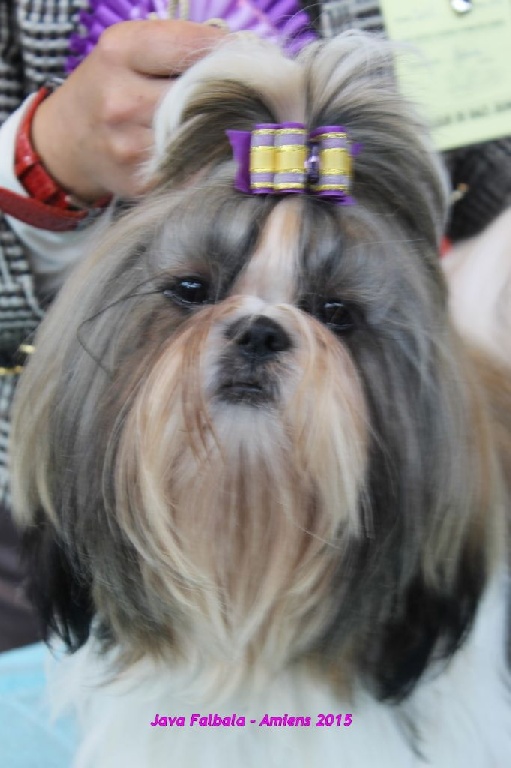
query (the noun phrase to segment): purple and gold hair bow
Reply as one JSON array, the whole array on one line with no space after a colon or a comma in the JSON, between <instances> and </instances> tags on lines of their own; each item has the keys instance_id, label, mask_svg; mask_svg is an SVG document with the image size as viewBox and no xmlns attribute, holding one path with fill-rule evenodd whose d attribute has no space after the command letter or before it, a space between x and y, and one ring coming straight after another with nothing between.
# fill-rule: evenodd
<instances>
[{"instance_id":1,"label":"purple and gold hair bow","mask_svg":"<svg viewBox=\"0 0 511 768\"><path fill-rule=\"evenodd\" d=\"M234 184L237 190L251 194L278 195L297 194L312 194L342 205L354 204L354 200L349 193L352 179L352 159L359 148L351 145L344 126L320 126L309 134L302 123L287 122L280 124L257 124L252 131L226 130L233 152L233 156L239 167Z\"/></svg>"}]
</instances>

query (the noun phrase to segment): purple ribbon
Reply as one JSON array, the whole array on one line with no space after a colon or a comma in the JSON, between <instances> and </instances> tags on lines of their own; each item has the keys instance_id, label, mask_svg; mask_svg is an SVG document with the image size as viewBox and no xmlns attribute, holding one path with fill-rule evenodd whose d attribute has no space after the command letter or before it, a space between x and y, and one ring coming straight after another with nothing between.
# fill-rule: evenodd
<instances>
[{"instance_id":1,"label":"purple ribbon","mask_svg":"<svg viewBox=\"0 0 511 768\"><path fill-rule=\"evenodd\" d=\"M202 23L214 18L221 18L232 32L244 30L252 32L262 38L271 40L282 47L289 55L294 56L305 46L317 39L317 35L312 27L308 14L302 10L298 0L190 0L187 4L187 20ZM103 30L121 21L143 19L151 17L169 19L169 3L165 0L89 0L87 8L81 11L78 18L79 24L77 31L70 36L69 45L71 55L66 62L66 71L71 72L93 50ZM177 18L179 18L179 4L176 2Z\"/></svg>"},{"instance_id":2,"label":"purple ribbon","mask_svg":"<svg viewBox=\"0 0 511 768\"><path fill-rule=\"evenodd\" d=\"M320 126L307 134L304 124L287 122L279 124L256 124L252 131L226 130L237 166L234 186L238 191L255 195L311 194L328 199L340 205L350 205L355 202L350 193L352 182L352 159L360 150L359 145L352 145L343 126Z\"/></svg>"}]
</instances>

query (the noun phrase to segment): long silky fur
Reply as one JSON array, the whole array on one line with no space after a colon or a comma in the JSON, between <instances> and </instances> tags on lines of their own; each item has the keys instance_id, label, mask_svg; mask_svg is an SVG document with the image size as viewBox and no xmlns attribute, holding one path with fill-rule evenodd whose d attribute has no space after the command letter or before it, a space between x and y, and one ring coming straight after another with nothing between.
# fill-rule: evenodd
<instances>
[{"instance_id":1,"label":"long silky fur","mask_svg":"<svg viewBox=\"0 0 511 768\"><path fill-rule=\"evenodd\" d=\"M507 495L501 466L510 442L494 436L495 424L482 378L449 319L446 285L438 263L438 242L445 222L446 183L423 123L394 87L391 47L361 35L346 35L330 42L314 44L293 63L271 46L242 39L225 44L184 75L161 105L155 125L156 157L149 170L155 189L106 233L101 244L68 281L37 335L37 349L20 384L13 424L12 476L16 511L35 570L31 590L49 628L86 659L98 654L113 677L157 665L187 679L212 700L295 674L326 691L328 703L357 691L362 700L404 702L395 710L376 703L374 712L396 712L420 731L421 712L405 704L439 662L462 653L486 589L504 569ZM354 205L341 207L311 198L252 198L232 189L235 170L225 129L250 130L254 123L300 120L310 126L341 124L362 148L354 164ZM233 330L261 315L283 327L291 346L265 367L273 400L260 406L226 403L215 395L219 379L237 366ZM211 283L211 302L190 312L171 299L174 278L201 274ZM359 317L352 334L337 336L319 321L318 301L335 298L351 303ZM496 671L487 686L502 702Z\"/></svg>"}]
</instances>

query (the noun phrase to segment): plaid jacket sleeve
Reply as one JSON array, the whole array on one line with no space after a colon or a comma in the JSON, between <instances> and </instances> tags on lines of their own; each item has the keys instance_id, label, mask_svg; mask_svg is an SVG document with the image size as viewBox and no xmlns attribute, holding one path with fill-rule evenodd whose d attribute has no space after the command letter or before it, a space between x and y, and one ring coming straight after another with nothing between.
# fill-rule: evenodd
<instances>
[{"instance_id":1,"label":"plaid jacket sleeve","mask_svg":"<svg viewBox=\"0 0 511 768\"><path fill-rule=\"evenodd\" d=\"M28 94L38 89L49 77L62 75L67 54L67 41L77 22L80 0L0 0L0 125L19 106ZM18 376L10 370L16 363L16 351L20 343L30 338L43 316L43 310L37 298L27 254L22 243L13 232L4 216L0 213L0 503L9 508L7 457L10 411Z\"/></svg>"},{"instance_id":2,"label":"plaid jacket sleeve","mask_svg":"<svg viewBox=\"0 0 511 768\"><path fill-rule=\"evenodd\" d=\"M67 40L77 20L79 4L76 0L0 0L0 125L16 109L28 94L38 89L52 75L62 75L67 52ZM5 217L0 212L0 366L4 367L21 342L34 331L43 313L36 296L28 259L23 245L11 230Z\"/></svg>"}]
</instances>

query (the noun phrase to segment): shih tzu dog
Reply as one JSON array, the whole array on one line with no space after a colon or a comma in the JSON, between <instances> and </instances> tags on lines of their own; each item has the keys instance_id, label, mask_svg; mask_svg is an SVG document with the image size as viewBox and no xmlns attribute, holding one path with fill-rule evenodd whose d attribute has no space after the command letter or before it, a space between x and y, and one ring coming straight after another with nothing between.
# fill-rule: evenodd
<instances>
[{"instance_id":1,"label":"shih tzu dog","mask_svg":"<svg viewBox=\"0 0 511 768\"><path fill-rule=\"evenodd\" d=\"M507 652L507 515L510 447L509 375L503 363L469 350L453 327L437 249L445 218L446 184L423 124L395 89L391 50L384 42L352 34L311 46L293 62L269 45L244 39L223 45L181 77L156 114L152 191L107 230L100 244L69 279L41 328L17 398L12 449L13 494L31 568L31 592L50 636L59 635L71 653L60 663L60 695L75 707L83 730L76 767L278 768L406 768L500 768L511 763L511 698Z\"/></svg>"}]
</instances>

